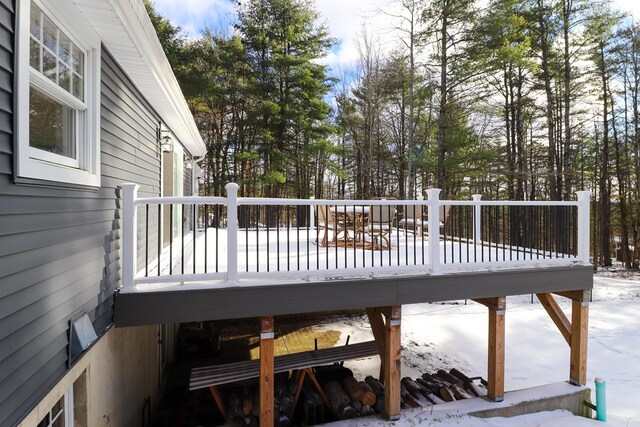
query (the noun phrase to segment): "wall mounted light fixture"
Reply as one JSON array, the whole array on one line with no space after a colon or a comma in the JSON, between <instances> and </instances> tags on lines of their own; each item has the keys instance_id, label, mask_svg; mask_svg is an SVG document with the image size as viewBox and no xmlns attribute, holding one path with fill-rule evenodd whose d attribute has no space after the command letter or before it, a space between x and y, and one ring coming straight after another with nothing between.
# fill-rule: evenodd
<instances>
[{"instance_id":1,"label":"wall mounted light fixture","mask_svg":"<svg viewBox=\"0 0 640 427\"><path fill-rule=\"evenodd\" d=\"M161 134L160 142L161 144L161 150L166 153L170 153L173 152L173 145L174 147L173 139L168 130L161 130L160 134Z\"/></svg>"}]
</instances>

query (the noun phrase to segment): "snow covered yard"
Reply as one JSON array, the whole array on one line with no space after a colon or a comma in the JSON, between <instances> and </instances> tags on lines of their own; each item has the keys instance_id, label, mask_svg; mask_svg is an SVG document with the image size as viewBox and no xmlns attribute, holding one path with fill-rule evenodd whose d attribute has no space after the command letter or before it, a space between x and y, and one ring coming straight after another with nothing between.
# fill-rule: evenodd
<instances>
[{"instance_id":1,"label":"snow covered yard","mask_svg":"<svg viewBox=\"0 0 640 427\"><path fill-rule=\"evenodd\" d=\"M397 426L429 425L456 426L596 426L601 425L624 426L640 426L640 291L640 278L630 279L599 273L594 278L593 302L590 306L587 386L594 389L594 377L601 377L607 380L607 398L608 422L589 421L562 411L548 412L512 418L479 419L458 415L431 414L423 409L404 410L402 420L393 424ZM471 376L480 375L487 377L487 309L470 301L466 305L461 301L456 303L436 304L420 304L403 306L402 328L403 362L402 375L415 377L425 372L456 367ZM538 301L533 304L527 295L507 299L505 382L507 391L516 390L565 381L569 376L569 347ZM370 338L370 330L365 317L340 321L324 326L351 335L352 342ZM358 378L369 374L377 375L379 360L372 359L348 364ZM377 419L358 419L337 423L344 426L378 426L389 425ZM556 298L568 314L571 304L563 298Z\"/></svg>"}]
</instances>

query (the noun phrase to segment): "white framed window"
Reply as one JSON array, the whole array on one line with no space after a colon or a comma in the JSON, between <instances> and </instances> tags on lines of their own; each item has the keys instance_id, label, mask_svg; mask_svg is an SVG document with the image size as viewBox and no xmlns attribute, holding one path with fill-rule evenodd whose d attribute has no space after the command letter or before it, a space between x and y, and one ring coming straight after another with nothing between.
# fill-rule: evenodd
<instances>
[{"instance_id":1,"label":"white framed window","mask_svg":"<svg viewBox=\"0 0 640 427\"><path fill-rule=\"evenodd\" d=\"M58 183L100 187L100 39L70 0L18 0L17 76L16 101L17 119L16 176L18 181L23 178L50 181Z\"/></svg>"},{"instance_id":2,"label":"white framed window","mask_svg":"<svg viewBox=\"0 0 640 427\"><path fill-rule=\"evenodd\" d=\"M40 421L36 427L70 427L74 425L73 402L74 404L73 393L73 387L70 387L65 393L53 406L45 416Z\"/></svg>"}]
</instances>

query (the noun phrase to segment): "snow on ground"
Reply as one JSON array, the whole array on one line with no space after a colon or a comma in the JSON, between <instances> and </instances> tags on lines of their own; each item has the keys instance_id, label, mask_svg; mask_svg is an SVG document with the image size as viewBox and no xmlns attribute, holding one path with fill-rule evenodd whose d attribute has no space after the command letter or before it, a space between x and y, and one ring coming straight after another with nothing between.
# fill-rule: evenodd
<instances>
[{"instance_id":1,"label":"snow on ground","mask_svg":"<svg viewBox=\"0 0 640 427\"><path fill-rule=\"evenodd\" d=\"M403 418L395 426L431 425L454 426L596 426L600 425L623 426L640 426L640 291L640 281L596 273L594 280L593 301L590 306L587 386L594 389L594 377L601 377L607 381L607 423L587 420L562 411L548 412L506 419L496 418L482 420L461 415L455 416L430 415L428 410L403 411ZM403 306L402 327L403 360L402 375L416 377L425 372L456 367L470 376L487 376L487 311L485 307L471 302L460 301L446 304L419 304ZM529 295L507 298L506 334L505 387L507 391L566 381L569 374L569 347L541 305L537 301L532 305ZM344 336L351 335L351 342L371 339L367 318L353 318L324 326L328 328L340 330ZM380 360L374 359L346 364L361 378L369 374L377 375ZM337 423L342 426L378 426L389 425L377 419L362 419ZM570 302L558 296L557 300L570 318ZM595 391L591 398L595 402Z\"/></svg>"}]
</instances>

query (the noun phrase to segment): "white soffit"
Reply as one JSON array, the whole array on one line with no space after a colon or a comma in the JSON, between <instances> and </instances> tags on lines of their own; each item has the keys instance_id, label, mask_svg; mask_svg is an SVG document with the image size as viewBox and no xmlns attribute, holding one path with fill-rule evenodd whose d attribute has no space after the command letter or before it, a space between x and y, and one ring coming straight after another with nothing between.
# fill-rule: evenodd
<instances>
[{"instance_id":1,"label":"white soffit","mask_svg":"<svg viewBox=\"0 0 640 427\"><path fill-rule=\"evenodd\" d=\"M200 157L205 155L206 148L195 122L145 9L142 0L73 0L82 14L98 34L104 44L139 90L160 115L163 121L180 142L193 156Z\"/></svg>"}]
</instances>

